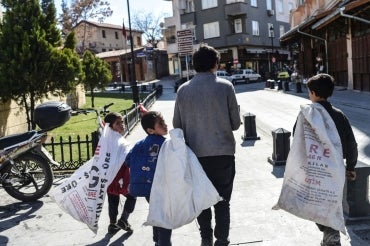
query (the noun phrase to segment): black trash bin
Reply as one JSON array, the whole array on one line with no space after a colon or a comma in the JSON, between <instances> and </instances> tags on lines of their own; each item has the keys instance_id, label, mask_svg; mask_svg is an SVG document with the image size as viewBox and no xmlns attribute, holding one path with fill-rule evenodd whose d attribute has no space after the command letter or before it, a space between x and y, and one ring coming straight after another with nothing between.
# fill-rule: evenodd
<instances>
[{"instance_id":1,"label":"black trash bin","mask_svg":"<svg viewBox=\"0 0 370 246\"><path fill-rule=\"evenodd\" d=\"M369 188L368 181L370 177L370 165L365 164L359 160L355 168L356 174L356 181L350 181L346 179L345 184L343 196L343 211L346 216L346 223L352 220L355 222L357 219L357 221L361 218L370 218Z\"/></svg>"},{"instance_id":2,"label":"black trash bin","mask_svg":"<svg viewBox=\"0 0 370 246\"><path fill-rule=\"evenodd\" d=\"M297 81L296 84L296 92L298 93L302 93L302 83L299 81Z\"/></svg>"},{"instance_id":3,"label":"black trash bin","mask_svg":"<svg viewBox=\"0 0 370 246\"><path fill-rule=\"evenodd\" d=\"M277 166L281 165L285 165L290 149L290 139L291 133L283 128L279 128L273 131L272 130L273 144L273 149L272 158L268 157L268 162L272 164Z\"/></svg>"},{"instance_id":4,"label":"black trash bin","mask_svg":"<svg viewBox=\"0 0 370 246\"><path fill-rule=\"evenodd\" d=\"M290 90L289 85L289 81L288 80L284 80L284 91L289 91Z\"/></svg>"},{"instance_id":5,"label":"black trash bin","mask_svg":"<svg viewBox=\"0 0 370 246\"><path fill-rule=\"evenodd\" d=\"M257 137L256 126L255 119L255 115L250 113L247 113L243 115L244 125L244 136L241 138L244 140L257 140L261 138Z\"/></svg>"},{"instance_id":6,"label":"black trash bin","mask_svg":"<svg viewBox=\"0 0 370 246\"><path fill-rule=\"evenodd\" d=\"M275 89L275 80L271 80L273 79L269 80L270 82L270 89Z\"/></svg>"},{"instance_id":7,"label":"black trash bin","mask_svg":"<svg viewBox=\"0 0 370 246\"><path fill-rule=\"evenodd\" d=\"M278 90L282 90L282 81L280 80L277 81L278 85Z\"/></svg>"}]
</instances>

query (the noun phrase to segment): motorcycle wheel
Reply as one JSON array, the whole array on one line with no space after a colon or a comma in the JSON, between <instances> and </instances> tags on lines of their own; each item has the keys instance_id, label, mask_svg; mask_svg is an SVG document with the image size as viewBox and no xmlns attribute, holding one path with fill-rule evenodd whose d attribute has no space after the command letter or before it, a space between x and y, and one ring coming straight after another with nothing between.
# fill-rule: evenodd
<instances>
[{"instance_id":1,"label":"motorcycle wheel","mask_svg":"<svg viewBox=\"0 0 370 246\"><path fill-rule=\"evenodd\" d=\"M2 171L2 175L6 174L6 178L3 184L5 191L11 196L16 199L26 202L34 201L38 199L47 194L50 189L52 185L53 179L53 174L50 164L42 158L38 156L30 154L26 154L19 157L15 159L13 165L9 164Z\"/></svg>"}]
</instances>

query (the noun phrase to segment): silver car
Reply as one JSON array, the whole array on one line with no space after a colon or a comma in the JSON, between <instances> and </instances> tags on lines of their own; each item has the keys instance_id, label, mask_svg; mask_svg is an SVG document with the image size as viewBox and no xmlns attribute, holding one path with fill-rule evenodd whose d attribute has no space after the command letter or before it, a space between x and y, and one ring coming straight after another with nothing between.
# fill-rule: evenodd
<instances>
[{"instance_id":1,"label":"silver car","mask_svg":"<svg viewBox=\"0 0 370 246\"><path fill-rule=\"evenodd\" d=\"M216 72L216 76L222 78L223 78L231 82L232 81L232 77L225 71L221 70L219 70Z\"/></svg>"}]
</instances>

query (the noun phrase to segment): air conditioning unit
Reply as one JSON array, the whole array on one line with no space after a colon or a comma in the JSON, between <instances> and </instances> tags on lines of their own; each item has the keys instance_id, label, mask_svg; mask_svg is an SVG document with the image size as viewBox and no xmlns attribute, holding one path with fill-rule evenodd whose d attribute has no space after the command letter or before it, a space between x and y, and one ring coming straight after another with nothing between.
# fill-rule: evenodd
<instances>
[{"instance_id":1,"label":"air conditioning unit","mask_svg":"<svg viewBox=\"0 0 370 246\"><path fill-rule=\"evenodd\" d=\"M267 10L267 15L269 16L273 16L274 14L274 10Z\"/></svg>"}]
</instances>

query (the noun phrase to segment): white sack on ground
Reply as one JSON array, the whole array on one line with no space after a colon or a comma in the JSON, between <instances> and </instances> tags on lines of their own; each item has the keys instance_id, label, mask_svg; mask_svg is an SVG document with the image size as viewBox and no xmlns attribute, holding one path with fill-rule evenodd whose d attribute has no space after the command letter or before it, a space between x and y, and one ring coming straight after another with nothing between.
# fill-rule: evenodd
<instances>
[{"instance_id":1,"label":"white sack on ground","mask_svg":"<svg viewBox=\"0 0 370 246\"><path fill-rule=\"evenodd\" d=\"M313 221L340 231L345 234L345 230L342 203L343 190L345 179L345 169L340 138L334 122L326 110L319 103L314 103L309 105L302 105L297 121L296 128L292 144L287 160L283 184L278 203L275 208L280 208L301 218Z\"/></svg>"},{"instance_id":2,"label":"white sack on ground","mask_svg":"<svg viewBox=\"0 0 370 246\"><path fill-rule=\"evenodd\" d=\"M150 225L170 229L176 229L191 222L205 209L210 207L218 202L222 199L206 175L197 158L190 148L185 143L182 129L175 128L170 131L170 138L165 141L160 149L150 197L149 213L145 225Z\"/></svg>"},{"instance_id":3,"label":"white sack on ground","mask_svg":"<svg viewBox=\"0 0 370 246\"><path fill-rule=\"evenodd\" d=\"M103 206L107 189L109 185L113 180L124 161L129 149L129 145L122 135L110 129L107 123L99 141L98 146L93 157L78 169L67 179L61 184L54 188L51 196L59 206L63 210L77 220L84 223L95 233L97 233L99 219Z\"/></svg>"}]
</instances>

